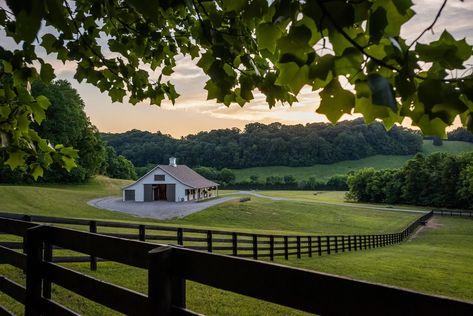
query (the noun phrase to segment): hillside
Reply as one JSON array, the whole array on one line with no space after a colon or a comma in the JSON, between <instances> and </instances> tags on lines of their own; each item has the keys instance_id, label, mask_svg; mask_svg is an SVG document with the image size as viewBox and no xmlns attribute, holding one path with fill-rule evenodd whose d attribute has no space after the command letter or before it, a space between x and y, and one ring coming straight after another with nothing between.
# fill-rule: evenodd
<instances>
[{"instance_id":1,"label":"hillside","mask_svg":"<svg viewBox=\"0 0 473 316\"><path fill-rule=\"evenodd\" d=\"M136 167L143 167L167 162L170 156L178 157L178 163L194 167L202 166L217 168L244 168L270 166L283 166L302 167L364 158L375 155L412 155L420 151L422 146L422 138L419 133L397 126L388 131L378 122L367 125L360 119L349 121L343 121L334 125L326 123L315 123L303 125L286 125L279 123L266 124L256 123L247 124L243 131L236 128L214 130L207 132L201 132L178 139L162 134L136 130L114 134L101 134L102 138L120 154L133 162Z\"/></svg>"},{"instance_id":2,"label":"hillside","mask_svg":"<svg viewBox=\"0 0 473 316\"><path fill-rule=\"evenodd\" d=\"M350 160L338 162L331 164L318 164L308 167L294 167L278 166L262 167L239 169L232 169L236 177L236 182L250 180L250 176L255 175L262 181L270 176L279 176L292 175L298 180L305 180L313 176L318 180L326 180L334 175L341 174L345 174L351 171L369 167L377 169L397 168L402 166L407 160L411 159L414 155L377 155L357 160ZM435 152L443 152L455 154L463 152L473 151L473 143L458 141L444 141L442 146L433 146L431 140L423 140L422 153L429 154Z\"/></svg>"}]
</instances>

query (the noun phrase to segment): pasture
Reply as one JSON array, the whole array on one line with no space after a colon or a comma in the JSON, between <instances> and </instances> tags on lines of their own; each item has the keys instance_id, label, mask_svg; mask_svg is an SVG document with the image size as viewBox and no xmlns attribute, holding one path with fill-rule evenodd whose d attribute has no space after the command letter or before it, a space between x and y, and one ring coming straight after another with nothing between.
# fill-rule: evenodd
<instances>
[{"instance_id":1,"label":"pasture","mask_svg":"<svg viewBox=\"0 0 473 316\"><path fill-rule=\"evenodd\" d=\"M236 177L236 182L246 181L250 181L250 176L254 175L258 176L259 181L263 181L270 176L281 176L290 175L294 176L297 181L304 180L314 177L318 180L327 180L334 175L341 175L364 168L386 169L391 168L398 168L404 165L405 162L414 156L409 155L377 155L357 160L351 160L339 162L331 164L318 164L313 166L303 167L272 166L268 167L259 167L240 169L232 169ZM424 140L422 151L425 155L436 152L444 152L454 154L465 152L473 151L473 143L458 141L444 141L442 146L434 146L431 140Z\"/></svg>"},{"instance_id":2,"label":"pasture","mask_svg":"<svg viewBox=\"0 0 473 316\"><path fill-rule=\"evenodd\" d=\"M401 229L420 214L391 211L377 211L360 207L348 207L324 204L319 202L342 203L343 194L328 192L315 195L311 192L261 192L270 195L305 200L301 201L274 201L269 199L252 197L250 202L241 203L236 200L224 203L184 218L163 222L133 217L118 213L95 209L85 204L88 200L102 196L119 194L119 188L126 182L99 177L90 184L85 185L43 186L0 186L0 194L2 198L1 211L57 216L138 222L190 227L201 227L259 233L315 233L336 234L392 232ZM411 240L398 245L358 252L333 254L329 256L297 259L293 257L288 261L278 261L282 264L408 288L434 294L469 300L473 300L473 254L470 247L473 243L473 221L466 219L435 217L432 228L426 228ZM305 315L298 311L194 283L187 282L188 308L209 315ZM87 263L64 264L69 267L102 280L108 281L146 294L146 271L110 262L99 262L97 271L90 271ZM95 315L114 314L111 310L98 305L57 286L53 286L53 298L85 315ZM0 272L23 285L25 276L18 270L0 264ZM10 309L21 314L21 307L0 293L0 301L5 302Z\"/></svg>"}]
</instances>

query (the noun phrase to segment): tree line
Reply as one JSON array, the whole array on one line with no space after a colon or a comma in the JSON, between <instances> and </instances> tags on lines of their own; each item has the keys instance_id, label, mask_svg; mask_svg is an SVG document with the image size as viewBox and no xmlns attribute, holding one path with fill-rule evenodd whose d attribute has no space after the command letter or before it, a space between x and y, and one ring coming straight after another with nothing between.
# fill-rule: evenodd
<instances>
[{"instance_id":1,"label":"tree line","mask_svg":"<svg viewBox=\"0 0 473 316\"><path fill-rule=\"evenodd\" d=\"M279 123L264 124L252 123L245 126L244 131L237 128L215 130L202 132L177 139L160 132L154 133L136 130L116 134L108 133L102 134L102 138L120 154L127 158L136 166L141 167L166 162L170 156L178 157L179 163L188 165L192 167L205 166L217 168L243 168L269 166L309 166L317 164L326 164L346 160L354 160L378 154L391 155L413 155L422 149L422 137L420 133L398 126L386 131L382 124L377 122L367 125L360 118L352 121L344 121L334 125L327 123L314 123L303 125L286 125Z\"/></svg>"},{"instance_id":2,"label":"tree line","mask_svg":"<svg viewBox=\"0 0 473 316\"><path fill-rule=\"evenodd\" d=\"M287 175L281 176L277 175L269 176L265 178L261 178L256 175L251 175L249 180L236 181L236 177L234 172L228 168L224 168L220 170L210 167L197 167L193 169L206 178L221 184L221 188L228 189L257 189L261 190L265 189L272 190L329 190L344 191L348 190L347 181L347 175L335 175L325 181L323 180L318 180L314 177L310 177L306 180L298 180L292 175Z\"/></svg>"},{"instance_id":3,"label":"tree line","mask_svg":"<svg viewBox=\"0 0 473 316\"><path fill-rule=\"evenodd\" d=\"M456 155L441 153L435 153L428 156L418 154L401 168L397 169L377 170L370 168L360 170L349 176L348 181L349 190L348 197L354 200L364 202L373 202L405 204L440 207L473 209L473 152Z\"/></svg>"}]
</instances>

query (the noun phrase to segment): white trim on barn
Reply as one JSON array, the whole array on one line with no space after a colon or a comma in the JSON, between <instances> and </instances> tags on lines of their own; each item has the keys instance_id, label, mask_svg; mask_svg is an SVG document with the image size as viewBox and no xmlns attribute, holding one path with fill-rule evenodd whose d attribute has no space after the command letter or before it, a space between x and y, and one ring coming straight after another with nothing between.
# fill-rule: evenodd
<instances>
[{"instance_id":1,"label":"white trim on barn","mask_svg":"<svg viewBox=\"0 0 473 316\"><path fill-rule=\"evenodd\" d=\"M123 201L137 201L141 202L163 200L175 202L180 202L210 198L218 195L218 184L203 177L185 165L176 165L176 158L170 157L170 165L158 165L134 183L123 188L122 193L122 197Z\"/></svg>"}]
</instances>

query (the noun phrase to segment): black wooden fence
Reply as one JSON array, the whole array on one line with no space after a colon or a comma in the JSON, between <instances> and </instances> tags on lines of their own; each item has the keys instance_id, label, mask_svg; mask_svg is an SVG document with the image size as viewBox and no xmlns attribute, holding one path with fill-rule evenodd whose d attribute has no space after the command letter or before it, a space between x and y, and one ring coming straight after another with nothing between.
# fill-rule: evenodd
<instances>
[{"instance_id":1,"label":"black wooden fence","mask_svg":"<svg viewBox=\"0 0 473 316\"><path fill-rule=\"evenodd\" d=\"M130 315L197 315L186 308L186 280L192 281L274 303L322 315L473 315L473 303L440 297L392 287L258 261L199 251L181 247L161 245L50 226L37 225L29 222L0 218L0 232L23 237L25 241L25 254L0 245L0 263L12 265L26 272L26 283L25 287L3 276L0 277L0 291L25 305L25 315L79 315L51 299L51 284L53 283L93 301L119 312ZM51 262L51 250L55 246L148 270L148 291L146 295L96 279ZM0 315L14 315L4 307L0 307Z\"/></svg>"},{"instance_id":2,"label":"black wooden fence","mask_svg":"<svg viewBox=\"0 0 473 316\"><path fill-rule=\"evenodd\" d=\"M220 230L208 230L157 225L149 225L119 222L76 219L5 213L0 213L2 217L10 218L32 222L68 225L83 229L85 225L90 232L102 234L115 237L157 242L187 247L186 248L255 259L268 259L272 262L275 257L282 257L287 260L290 256L300 258L304 255L311 257L339 253L364 250L381 247L402 242L419 226L431 218L433 213L431 212L423 215L414 221L401 232L382 234L358 235L326 235L322 236L298 235L271 235L224 231ZM54 255L52 261L57 262L81 262L90 261L91 270L95 270L99 260L104 260L104 258L77 256L60 256ZM0 244L11 249L20 249L24 247L22 242L0 242ZM110 229L119 229L127 232L110 232Z\"/></svg>"},{"instance_id":3,"label":"black wooden fence","mask_svg":"<svg viewBox=\"0 0 473 316\"><path fill-rule=\"evenodd\" d=\"M473 218L473 211L463 210L452 210L436 209L432 211L434 215L447 216L451 216L467 218Z\"/></svg>"}]
</instances>

